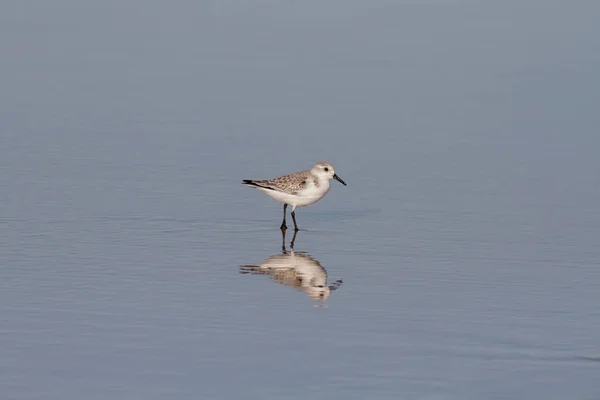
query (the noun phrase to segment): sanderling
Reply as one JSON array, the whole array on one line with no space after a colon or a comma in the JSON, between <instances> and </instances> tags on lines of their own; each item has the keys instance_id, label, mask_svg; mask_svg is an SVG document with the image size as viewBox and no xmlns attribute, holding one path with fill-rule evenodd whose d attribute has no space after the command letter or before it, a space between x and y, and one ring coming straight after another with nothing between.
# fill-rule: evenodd
<instances>
[{"instance_id":1,"label":"sanderling","mask_svg":"<svg viewBox=\"0 0 600 400\"><path fill-rule=\"evenodd\" d=\"M283 230L287 229L286 222L286 210L288 205L292 206L291 214L296 232L298 228L295 217L295 208L310 205L323 198L330 188L330 179L335 179L346 186L346 183L336 174L332 165L326 162L319 162L309 171L303 171L290 174L268 180L243 180L242 183L248 186L256 188L261 190L277 201L284 203L283 210L283 221L280 228Z\"/></svg>"}]
</instances>

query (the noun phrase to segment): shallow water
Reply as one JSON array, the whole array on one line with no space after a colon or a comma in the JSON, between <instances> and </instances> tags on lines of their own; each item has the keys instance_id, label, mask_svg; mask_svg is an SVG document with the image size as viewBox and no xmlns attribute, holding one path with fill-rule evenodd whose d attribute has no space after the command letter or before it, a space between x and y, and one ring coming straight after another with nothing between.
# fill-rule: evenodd
<instances>
[{"instance_id":1,"label":"shallow water","mask_svg":"<svg viewBox=\"0 0 600 400\"><path fill-rule=\"evenodd\" d=\"M155 398L424 398L428 399L599 398L600 209L598 105L600 56L596 50L598 8L560 5L553 8L489 5L388 2L219 3L150 5L136 1L104 3L93 9L76 2L62 1L50 5L17 2L0 5L1 84L0 117L0 390L6 399ZM282 250L281 205L258 191L240 185L241 179L270 177L307 168L324 158L349 185L334 182L324 200L296 212L300 228L291 251L289 229ZM286 268L280 275L257 268L267 261Z\"/></svg>"}]
</instances>

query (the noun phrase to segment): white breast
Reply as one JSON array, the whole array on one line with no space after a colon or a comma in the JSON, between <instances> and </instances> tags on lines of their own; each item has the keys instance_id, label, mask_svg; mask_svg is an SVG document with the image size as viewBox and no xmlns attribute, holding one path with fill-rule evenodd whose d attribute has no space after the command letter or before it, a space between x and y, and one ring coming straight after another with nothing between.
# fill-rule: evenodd
<instances>
[{"instance_id":1,"label":"white breast","mask_svg":"<svg viewBox=\"0 0 600 400\"><path fill-rule=\"evenodd\" d=\"M296 207L306 206L314 203L321 199L328 192L330 188L330 183L328 179L323 179L318 182L316 186L312 180L310 180L305 188L297 193L295 203L289 203L298 206Z\"/></svg>"}]
</instances>

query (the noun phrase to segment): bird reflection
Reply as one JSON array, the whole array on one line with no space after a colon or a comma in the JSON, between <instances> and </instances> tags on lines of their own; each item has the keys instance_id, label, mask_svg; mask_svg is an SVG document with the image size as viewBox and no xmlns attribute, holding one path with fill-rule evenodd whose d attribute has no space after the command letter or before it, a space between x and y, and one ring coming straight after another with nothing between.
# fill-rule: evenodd
<instances>
[{"instance_id":1,"label":"bird reflection","mask_svg":"<svg viewBox=\"0 0 600 400\"><path fill-rule=\"evenodd\" d=\"M270 275L273 280L277 283L292 287L296 289L305 292L312 300L324 300L328 298L332 292L338 289L343 283L341 279L334 282L333 284L327 285L327 274L325 269L317 260L305 253L294 251L294 247L297 231L294 234L290 244L290 251L286 250L285 243L286 231L282 229L282 254L274 255L266 259L263 263L256 265L246 265L240 266L240 273L244 274L261 275Z\"/></svg>"}]
</instances>

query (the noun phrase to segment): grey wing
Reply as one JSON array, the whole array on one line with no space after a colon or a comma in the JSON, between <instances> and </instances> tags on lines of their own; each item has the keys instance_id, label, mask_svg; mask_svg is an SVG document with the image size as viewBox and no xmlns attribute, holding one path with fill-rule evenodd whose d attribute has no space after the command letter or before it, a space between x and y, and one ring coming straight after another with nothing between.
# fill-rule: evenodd
<instances>
[{"instance_id":1,"label":"grey wing","mask_svg":"<svg viewBox=\"0 0 600 400\"><path fill-rule=\"evenodd\" d=\"M286 175L266 181L266 183L274 189L280 191L290 194L295 195L299 191L306 187L308 178L310 177L310 171L302 171L302 172L291 174Z\"/></svg>"}]
</instances>

